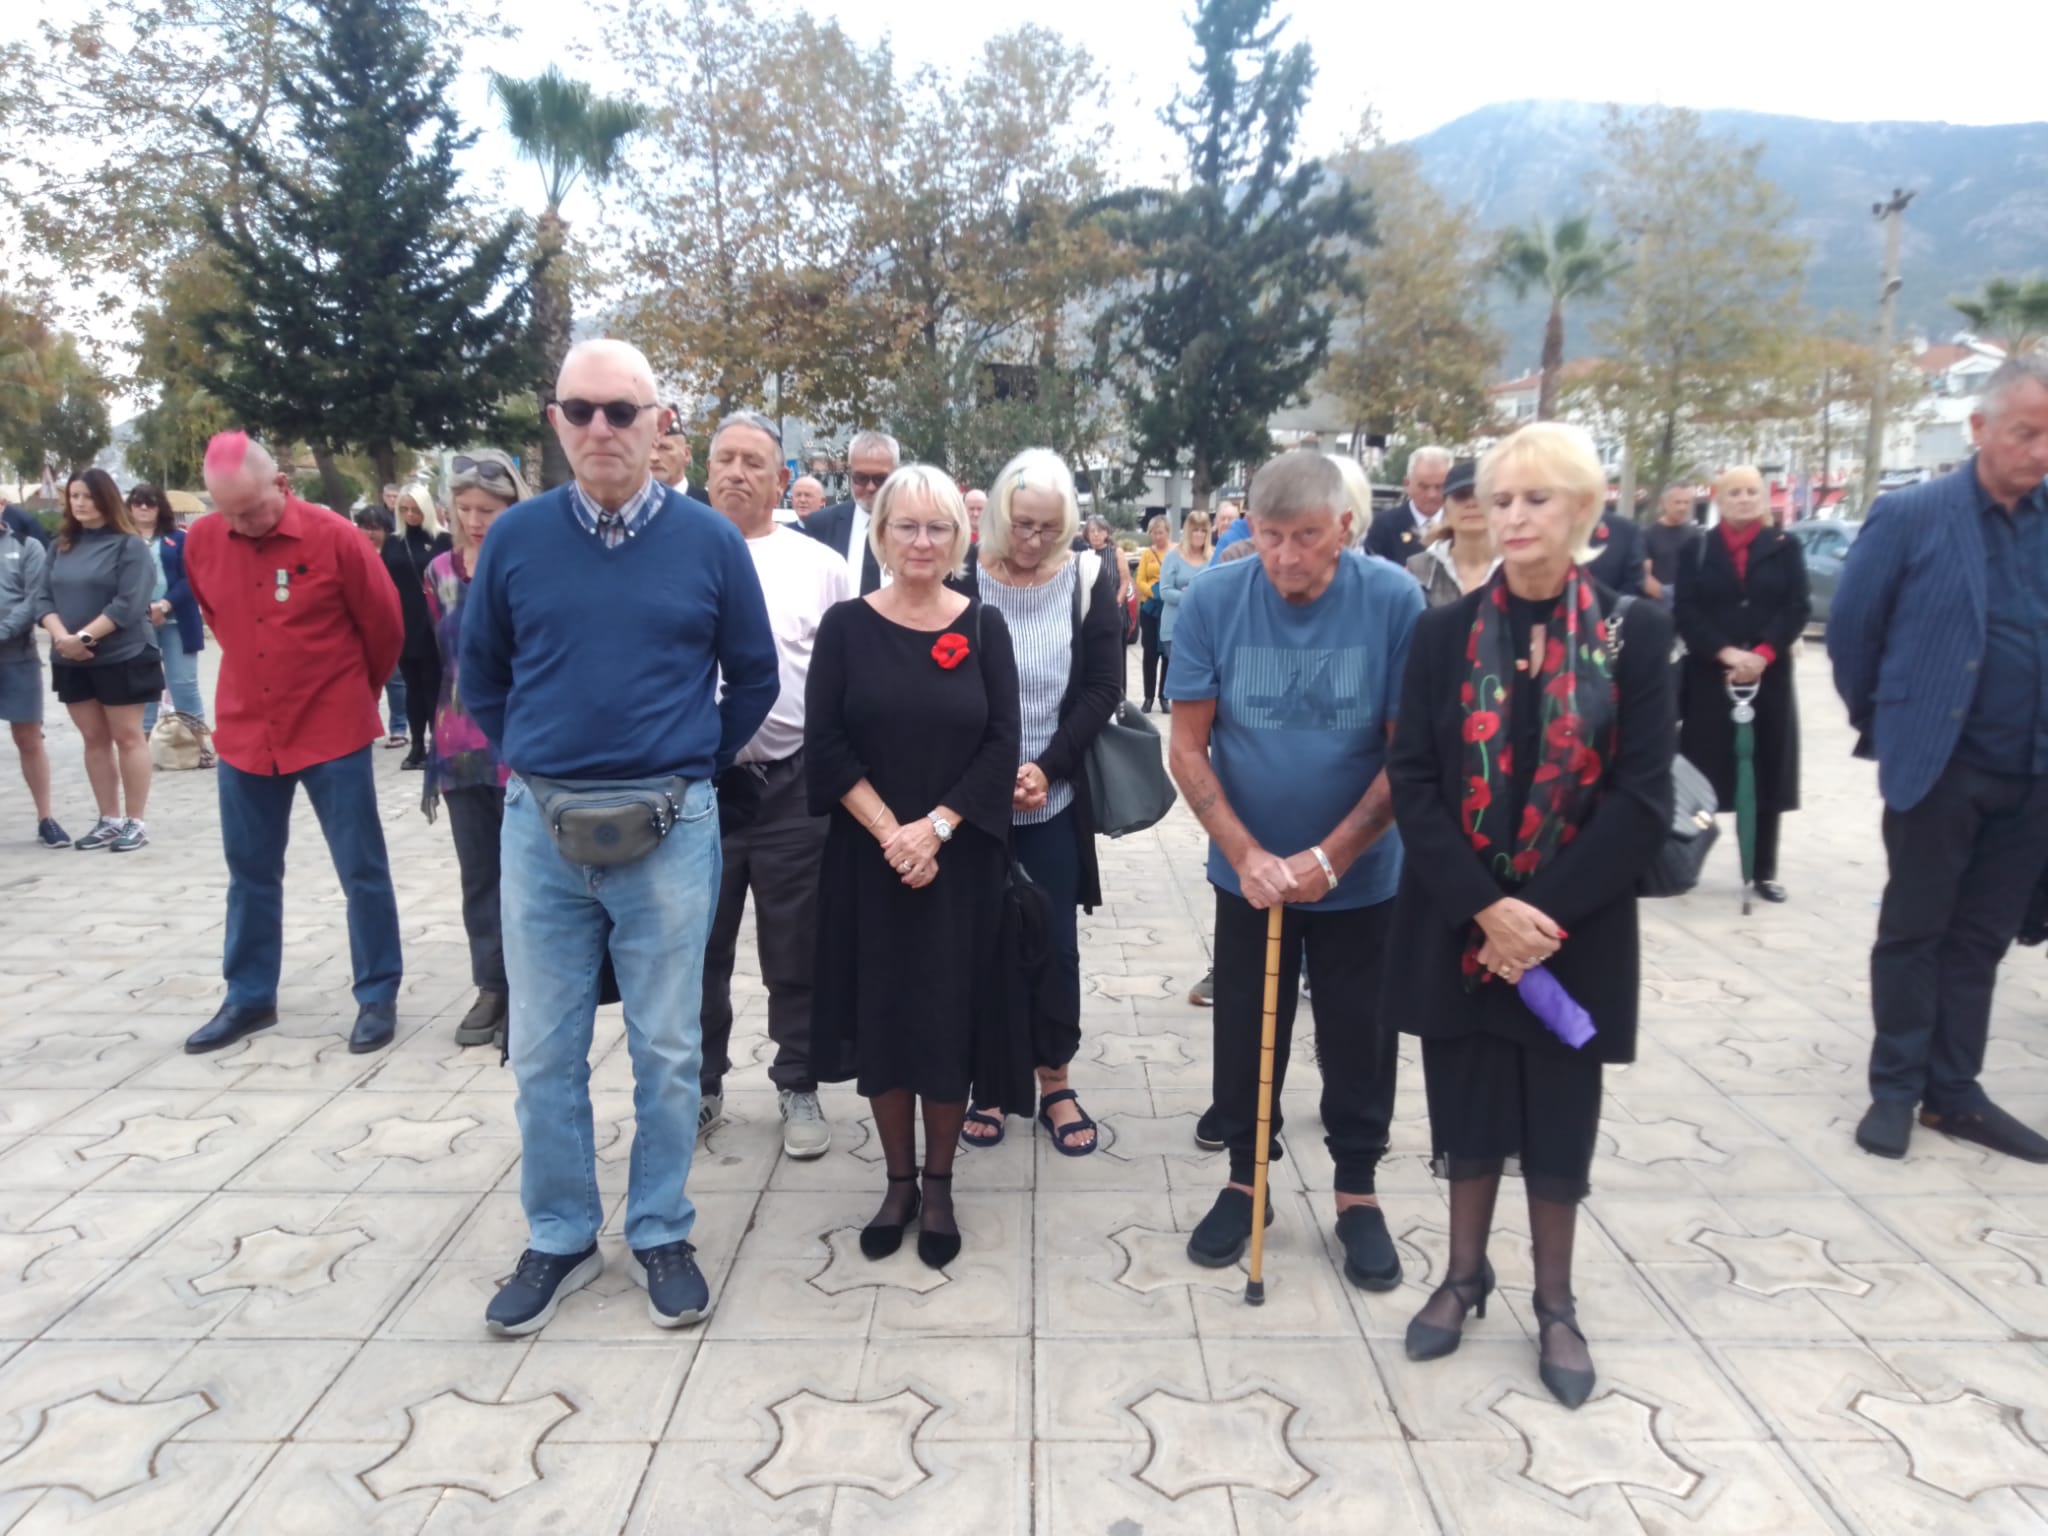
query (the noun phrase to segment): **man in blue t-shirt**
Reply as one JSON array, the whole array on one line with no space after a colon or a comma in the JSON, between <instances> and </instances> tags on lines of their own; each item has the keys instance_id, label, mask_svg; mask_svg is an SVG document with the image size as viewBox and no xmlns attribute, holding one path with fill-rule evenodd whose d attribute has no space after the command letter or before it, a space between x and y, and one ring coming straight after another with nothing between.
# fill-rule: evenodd
<instances>
[{"instance_id":1,"label":"man in blue t-shirt","mask_svg":"<svg viewBox=\"0 0 2048 1536\"><path fill-rule=\"evenodd\" d=\"M1321 1111L1335 1170L1337 1225L1347 1279L1367 1290L1399 1285L1402 1266L1375 1194L1376 1168L1387 1146L1396 1072L1395 1034L1378 1020L1379 967L1402 859L1384 769L1412 628L1425 603L1418 583L1395 565L1346 555L1347 501L1336 465L1318 452L1296 450L1268 462L1251 483L1249 522L1257 558L1218 566L1189 587L1179 614L1171 679L1173 776L1211 838L1207 872L1217 894L1214 939L1214 1119L1229 1149L1231 1182L1189 1239L1189 1258L1211 1268L1235 1264L1249 1240L1268 909L1284 906L1280 975L1292 979L1306 955L1323 1083ZM1297 993L1280 986L1271 1124L1277 1133Z\"/></svg>"}]
</instances>

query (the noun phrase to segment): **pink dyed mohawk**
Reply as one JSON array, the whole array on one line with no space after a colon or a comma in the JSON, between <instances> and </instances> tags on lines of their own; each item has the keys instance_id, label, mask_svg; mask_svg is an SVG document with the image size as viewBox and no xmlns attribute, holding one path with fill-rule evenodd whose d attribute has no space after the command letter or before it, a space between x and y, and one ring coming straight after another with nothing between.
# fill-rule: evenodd
<instances>
[{"instance_id":1,"label":"pink dyed mohawk","mask_svg":"<svg viewBox=\"0 0 2048 1536\"><path fill-rule=\"evenodd\" d=\"M249 436L240 429L218 433L209 440L204 459L204 472L211 476L227 476L238 472L243 466L250 444Z\"/></svg>"}]
</instances>

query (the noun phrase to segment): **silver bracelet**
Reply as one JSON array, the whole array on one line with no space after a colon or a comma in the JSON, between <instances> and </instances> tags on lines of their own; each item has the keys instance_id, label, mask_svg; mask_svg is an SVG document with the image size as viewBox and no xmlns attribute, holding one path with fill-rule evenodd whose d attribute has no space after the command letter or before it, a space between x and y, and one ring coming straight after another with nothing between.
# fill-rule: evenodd
<instances>
[{"instance_id":1,"label":"silver bracelet","mask_svg":"<svg viewBox=\"0 0 2048 1536\"><path fill-rule=\"evenodd\" d=\"M1333 891L1338 888L1339 878L1331 862L1319 844L1310 850L1320 867L1328 883L1328 890Z\"/></svg>"}]
</instances>

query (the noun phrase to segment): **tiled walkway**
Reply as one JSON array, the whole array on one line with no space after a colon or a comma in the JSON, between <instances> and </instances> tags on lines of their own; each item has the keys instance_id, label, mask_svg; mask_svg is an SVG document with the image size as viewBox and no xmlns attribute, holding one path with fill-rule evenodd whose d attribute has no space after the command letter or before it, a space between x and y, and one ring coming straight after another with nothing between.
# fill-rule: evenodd
<instances>
[{"instance_id":1,"label":"tiled walkway","mask_svg":"<svg viewBox=\"0 0 2048 1536\"><path fill-rule=\"evenodd\" d=\"M1868 1159L1851 1145L1867 1032L1866 951L1882 876L1871 769L1854 762L1816 656L1804 669L1809 807L1787 825L1788 906L1741 917L1727 853L1698 894L1648 912L1642 1060L1614 1074L1577 1279L1603 1387L1573 1416L1536 1382L1523 1222L1508 1191L1497 1303L1452 1359L1411 1366L1399 1336L1443 1263L1444 1199L1426 1171L1422 1092L1408 1052L1384 1189L1409 1276L1397 1295L1359 1293L1332 1266L1328 1159L1318 1139L1311 1052L1299 1049L1263 1311L1241 1304L1241 1276L1193 1269L1180 1249L1222 1176L1190 1136L1209 1089L1208 1017L1182 1000L1205 964L1207 898L1190 819L1103 850L1108 907L1083 921L1087 1035L1073 1080L1107 1132L1099 1155L1066 1161L1014 1120L1004 1147L960 1160L964 1257L941 1277L909 1255L869 1265L853 1242L882 1185L860 1100L832 1090L835 1149L818 1163L785 1161L765 1072L743 1067L691 1181L718 1309L694 1334L656 1332L608 1234L609 1270L533 1342L486 1338L480 1313L521 1246L511 1081L491 1053L450 1043L468 992L450 837L417 813L418 779L379 752L409 963L396 1046L368 1059L346 1053L348 963L338 893L303 805L289 891L283 1025L217 1057L186 1058L179 1042L215 1006L224 883L209 774L164 775L143 854L40 853L11 763L0 778L0 1531L157 1533L608 1532L1193 1536L1245 1534L2048 1532L2048 1174L1922 1133L1903 1165ZM2048 959L2018 952L1999 994L1990 1083L2007 1106L2048 1125ZM632 1086L616 1010L605 1011L594 1083L607 1198L622 1197ZM66 817L86 826L75 735L53 729ZM741 1053L765 1047L758 982L744 978Z\"/></svg>"}]
</instances>

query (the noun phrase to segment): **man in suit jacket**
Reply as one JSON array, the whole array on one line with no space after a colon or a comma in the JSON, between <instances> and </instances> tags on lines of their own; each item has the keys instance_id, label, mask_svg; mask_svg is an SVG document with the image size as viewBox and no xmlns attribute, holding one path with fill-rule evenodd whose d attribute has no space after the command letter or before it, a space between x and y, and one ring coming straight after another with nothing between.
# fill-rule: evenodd
<instances>
[{"instance_id":1,"label":"man in suit jacket","mask_svg":"<svg viewBox=\"0 0 2048 1536\"><path fill-rule=\"evenodd\" d=\"M1592 557L1585 562L1585 568L1595 580L1624 596L1644 596L1649 557L1642 528L1633 517L1618 510L1610 509L1604 513L1592 532Z\"/></svg>"},{"instance_id":2,"label":"man in suit jacket","mask_svg":"<svg viewBox=\"0 0 2048 1536\"><path fill-rule=\"evenodd\" d=\"M1417 448L1410 457L1404 484L1405 501L1374 516L1363 544L1366 551L1404 567L1408 559L1422 549L1425 534L1438 518L1445 500L1445 484L1454 456L1442 447L1431 445Z\"/></svg>"},{"instance_id":3,"label":"man in suit jacket","mask_svg":"<svg viewBox=\"0 0 2048 1536\"><path fill-rule=\"evenodd\" d=\"M1851 549L1832 605L1827 639L1837 687L1859 738L1857 754L1877 760L1889 873L1871 965L1875 1035L1869 1076L1873 1103L1855 1134L1866 1151L1893 1158L1905 1154L1917 1106L1921 1124L2029 1161L2048 1162L2048 1140L1991 1103L1980 1084L1996 972L2048 856L2048 488L2048 358L2039 354L2000 365L1970 420L1978 454L1951 475L1880 498Z\"/></svg>"},{"instance_id":4,"label":"man in suit jacket","mask_svg":"<svg viewBox=\"0 0 2048 1536\"><path fill-rule=\"evenodd\" d=\"M864 596L881 586L881 573L869 539L872 508L878 490L900 463L900 448L895 438L876 430L863 430L853 437L848 446L849 479L854 498L816 511L802 523L802 531L832 547L860 572L859 592Z\"/></svg>"},{"instance_id":5,"label":"man in suit jacket","mask_svg":"<svg viewBox=\"0 0 2048 1536\"><path fill-rule=\"evenodd\" d=\"M661 427L651 453L650 468L657 480L693 500L709 506L708 495L703 485L690 482L693 452L680 405L669 405L661 411Z\"/></svg>"}]
</instances>

